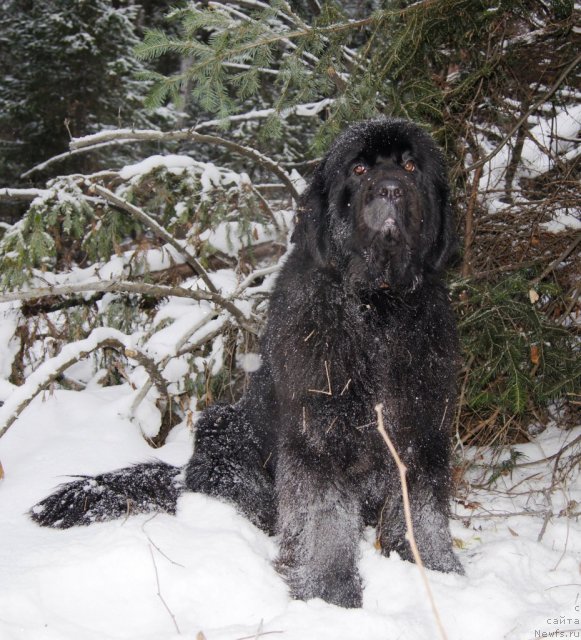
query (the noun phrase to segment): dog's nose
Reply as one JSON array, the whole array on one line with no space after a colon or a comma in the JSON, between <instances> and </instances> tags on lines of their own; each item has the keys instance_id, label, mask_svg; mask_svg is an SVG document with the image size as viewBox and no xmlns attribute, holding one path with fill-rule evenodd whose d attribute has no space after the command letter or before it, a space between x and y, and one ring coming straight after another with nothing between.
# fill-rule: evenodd
<instances>
[{"instance_id":1,"label":"dog's nose","mask_svg":"<svg viewBox=\"0 0 581 640\"><path fill-rule=\"evenodd\" d=\"M375 196L388 199L395 199L403 197L403 191L399 182L395 180L391 180L382 180L376 185L374 190Z\"/></svg>"}]
</instances>

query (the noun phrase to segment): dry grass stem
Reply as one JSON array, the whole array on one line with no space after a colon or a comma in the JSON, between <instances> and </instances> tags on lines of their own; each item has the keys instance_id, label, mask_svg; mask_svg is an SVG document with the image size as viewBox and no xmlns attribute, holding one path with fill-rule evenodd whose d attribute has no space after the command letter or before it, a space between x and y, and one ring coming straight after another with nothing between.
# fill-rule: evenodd
<instances>
[{"instance_id":1,"label":"dry grass stem","mask_svg":"<svg viewBox=\"0 0 581 640\"><path fill-rule=\"evenodd\" d=\"M377 414L377 427L387 446L396 464L400 478L401 485L406 526L406 539L410 545L412 554L420 572L432 610L439 634L442 640L447 640L447 635L443 626L426 573L417 545L414 535L409 496L406 475L407 469L396 450L385 428L383 418L383 404L380 403L374 407Z\"/></svg>"}]
</instances>

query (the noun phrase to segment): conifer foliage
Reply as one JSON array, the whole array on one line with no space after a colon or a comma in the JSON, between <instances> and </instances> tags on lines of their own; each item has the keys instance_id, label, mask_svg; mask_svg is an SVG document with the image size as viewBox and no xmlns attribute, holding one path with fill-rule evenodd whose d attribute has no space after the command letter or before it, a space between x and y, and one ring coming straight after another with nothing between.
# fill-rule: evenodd
<instances>
[{"instance_id":1,"label":"conifer foliage","mask_svg":"<svg viewBox=\"0 0 581 640\"><path fill-rule=\"evenodd\" d=\"M463 442L496 442L527 437L528 424L574 415L581 376L579 353L579 147L581 112L575 74L581 60L572 2L440 0L368 2L290 1L191 2L169 12L168 27L149 30L135 49L133 13L103 0L52 0L48 3L10 2L1 19L0 66L7 80L0 87L0 168L11 180L0 185L0 202L17 198L29 204L23 218L0 230L0 309L13 327L0 336L0 347L10 354L0 373L26 397L26 379L32 371L47 371L42 382L28 389L28 398L49 383L79 389L97 377L99 384L127 384L135 416L145 401L154 404L161 414L155 429L143 429L159 443L173 422L188 416L190 410L220 397L235 397L256 363L253 355L269 291L292 224L293 201L327 142L350 121L380 115L407 117L424 125L439 141L448 156L463 249L451 283L466 354L456 431ZM15 189L20 172L67 148L69 127L76 156L44 166L53 178L34 189ZM150 124L152 109L169 111L179 127L161 132ZM124 166L116 148L142 154L143 161ZM67 375L71 361L90 358L82 374ZM59 356L68 341L79 346L69 360ZM143 143L158 146L150 158ZM14 403L13 417L26 405ZM147 92L148 111L139 103Z\"/></svg>"},{"instance_id":2,"label":"conifer foliage","mask_svg":"<svg viewBox=\"0 0 581 640\"><path fill-rule=\"evenodd\" d=\"M50 0L46 2L6 0L0 15L0 139L0 175L11 179L12 184L18 183L19 174L40 162L67 150L70 137L82 135L106 126L118 126L120 122L132 125L145 122L144 112L138 112L147 88L133 76L142 67L131 51L137 41L133 19L134 11L129 8L115 8L108 0ZM83 168L77 161L75 169Z\"/></svg>"}]
</instances>

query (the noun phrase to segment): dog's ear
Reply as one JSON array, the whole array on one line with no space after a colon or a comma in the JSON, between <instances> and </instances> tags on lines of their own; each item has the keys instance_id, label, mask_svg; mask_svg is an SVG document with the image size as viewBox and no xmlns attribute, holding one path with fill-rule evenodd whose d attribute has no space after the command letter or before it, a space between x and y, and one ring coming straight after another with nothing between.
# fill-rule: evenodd
<instances>
[{"instance_id":1,"label":"dog's ear","mask_svg":"<svg viewBox=\"0 0 581 640\"><path fill-rule=\"evenodd\" d=\"M428 263L434 272L438 272L445 268L457 256L458 250L458 241L456 233L454 216L450 202L449 186L445 177L438 186L437 190L439 198L439 227L436 238L427 258Z\"/></svg>"},{"instance_id":2,"label":"dog's ear","mask_svg":"<svg viewBox=\"0 0 581 640\"><path fill-rule=\"evenodd\" d=\"M301 196L297 210L297 218L296 225L290 240L296 245L298 250L309 255L319 264L326 264L329 252L328 233L328 196L323 173L324 161L318 165L306 190Z\"/></svg>"}]
</instances>

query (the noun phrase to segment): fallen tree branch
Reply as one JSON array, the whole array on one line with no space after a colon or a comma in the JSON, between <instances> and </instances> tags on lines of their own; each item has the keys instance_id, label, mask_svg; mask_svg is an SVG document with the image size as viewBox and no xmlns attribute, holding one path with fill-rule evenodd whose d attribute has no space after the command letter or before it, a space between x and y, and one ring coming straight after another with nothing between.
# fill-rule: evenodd
<instances>
[{"instance_id":1,"label":"fallen tree branch","mask_svg":"<svg viewBox=\"0 0 581 640\"><path fill-rule=\"evenodd\" d=\"M17 291L6 293L0 295L0 303L16 301L22 301L53 296L64 296L86 292L97 292L101 291L123 293L134 293L162 297L170 296L212 301L212 293L196 289L187 289L179 287L124 281L99 280L97 281L66 285L49 286L22 291Z\"/></svg>"},{"instance_id":2,"label":"fallen tree branch","mask_svg":"<svg viewBox=\"0 0 581 640\"><path fill-rule=\"evenodd\" d=\"M377 428L385 442L395 462L399 473L402 492L406 529L405 537L410 546L414 560L417 565L426 590L435 620L440 636L443 640L447 640L447 636L434 600L430 585L426 575L425 568L418 549L414 534L406 475L407 469L396 450L386 431L383 420L383 404L380 403L374 407L377 415Z\"/></svg>"},{"instance_id":3,"label":"fallen tree branch","mask_svg":"<svg viewBox=\"0 0 581 640\"><path fill-rule=\"evenodd\" d=\"M196 258L190 254L188 250L184 247L162 226L144 211L138 207L121 198L108 189L98 184L94 184L89 188L104 198L107 202L120 209L128 213L152 230L156 236L164 241L175 249L193 269L196 274L201 278L211 292L218 293L216 288L205 270Z\"/></svg>"},{"instance_id":4,"label":"fallen tree branch","mask_svg":"<svg viewBox=\"0 0 581 640\"><path fill-rule=\"evenodd\" d=\"M255 325L254 318L246 318L242 312L234 304L231 300L227 300L219 294L198 289L187 289L180 287L175 287L125 281L97 281L71 285L50 286L22 291L17 291L0 295L0 303L16 301L21 301L54 296L63 296L86 292L96 292L100 291L122 293L132 293L160 297L178 297L209 301L226 310L233 316L242 328L256 335L258 331Z\"/></svg>"},{"instance_id":5,"label":"fallen tree branch","mask_svg":"<svg viewBox=\"0 0 581 640\"><path fill-rule=\"evenodd\" d=\"M23 201L28 202L40 196L45 196L49 194L51 190L30 188L29 189L9 188L0 188L0 201L6 201L10 202Z\"/></svg>"}]
</instances>

